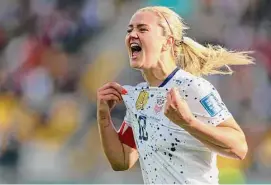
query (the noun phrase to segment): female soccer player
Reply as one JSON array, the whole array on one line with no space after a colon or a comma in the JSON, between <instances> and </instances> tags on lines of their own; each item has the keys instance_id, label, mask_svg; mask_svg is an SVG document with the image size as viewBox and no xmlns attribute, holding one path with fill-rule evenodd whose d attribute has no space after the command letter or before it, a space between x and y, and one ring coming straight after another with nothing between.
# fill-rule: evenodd
<instances>
[{"instance_id":1,"label":"female soccer player","mask_svg":"<svg viewBox=\"0 0 271 185\"><path fill-rule=\"evenodd\" d=\"M125 41L130 59L131 67L141 71L146 81L134 87L128 86L122 86L114 82L107 83L97 91L97 117L102 144L106 155L113 169L117 171L126 170L132 167L139 157L144 183L175 184L199 184L206 183L214 184L218 183L218 170L216 166L216 154L241 160L245 158L248 149L244 133L229 112L214 87L207 81L200 77L201 75L218 74L228 74L233 73L228 65L241 65L253 63L247 52L231 52L219 47L209 46L205 47L188 37L184 37L185 27L181 18L173 11L165 7L147 7L137 11L132 17L129 24ZM127 109L125 118L118 132L114 129L110 113L116 104L121 102L125 103Z\"/></svg>"}]
</instances>

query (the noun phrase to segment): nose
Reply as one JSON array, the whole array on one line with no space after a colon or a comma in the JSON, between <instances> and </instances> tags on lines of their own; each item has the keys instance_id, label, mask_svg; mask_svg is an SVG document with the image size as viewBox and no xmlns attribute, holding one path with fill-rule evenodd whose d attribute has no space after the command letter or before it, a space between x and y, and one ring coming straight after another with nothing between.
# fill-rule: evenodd
<instances>
[{"instance_id":1,"label":"nose","mask_svg":"<svg viewBox=\"0 0 271 185\"><path fill-rule=\"evenodd\" d=\"M136 30L132 30L130 33L130 37L133 38L138 38L138 34L137 34Z\"/></svg>"}]
</instances>

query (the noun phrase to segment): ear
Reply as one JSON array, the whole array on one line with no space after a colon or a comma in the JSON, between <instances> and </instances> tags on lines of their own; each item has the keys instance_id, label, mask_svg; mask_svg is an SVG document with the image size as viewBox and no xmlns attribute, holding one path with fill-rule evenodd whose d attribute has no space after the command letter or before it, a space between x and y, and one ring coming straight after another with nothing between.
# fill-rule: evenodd
<instances>
[{"instance_id":1,"label":"ear","mask_svg":"<svg viewBox=\"0 0 271 185\"><path fill-rule=\"evenodd\" d=\"M168 37L165 41L164 45L163 43L162 51L164 51L168 50L172 48L174 42L174 38L172 37Z\"/></svg>"}]
</instances>

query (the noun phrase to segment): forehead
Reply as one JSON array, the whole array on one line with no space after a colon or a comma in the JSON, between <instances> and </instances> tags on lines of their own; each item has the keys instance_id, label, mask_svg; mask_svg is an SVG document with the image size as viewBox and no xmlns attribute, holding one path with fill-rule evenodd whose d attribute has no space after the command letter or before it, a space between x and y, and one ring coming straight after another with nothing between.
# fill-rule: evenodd
<instances>
[{"instance_id":1,"label":"forehead","mask_svg":"<svg viewBox=\"0 0 271 185\"><path fill-rule=\"evenodd\" d=\"M138 11L140 12L136 12L132 17L129 24L132 25L142 24L153 25L158 25L159 18L158 17L154 12L148 11Z\"/></svg>"}]
</instances>

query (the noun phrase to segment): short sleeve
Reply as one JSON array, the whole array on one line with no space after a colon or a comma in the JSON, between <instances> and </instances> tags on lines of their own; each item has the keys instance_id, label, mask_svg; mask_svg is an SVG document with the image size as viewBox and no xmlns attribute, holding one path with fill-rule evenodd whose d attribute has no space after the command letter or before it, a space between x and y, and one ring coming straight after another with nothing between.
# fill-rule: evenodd
<instances>
[{"instance_id":1,"label":"short sleeve","mask_svg":"<svg viewBox=\"0 0 271 185\"><path fill-rule=\"evenodd\" d=\"M192 80L185 84L187 86L186 90L183 90L183 94L182 94L186 100L192 112L196 118L207 124L208 124L216 126L232 116L231 114L222 100L218 92L212 84L206 80L200 78L196 78Z\"/></svg>"}]
</instances>

